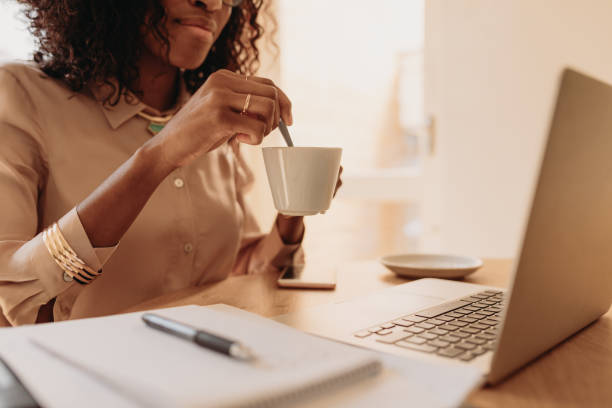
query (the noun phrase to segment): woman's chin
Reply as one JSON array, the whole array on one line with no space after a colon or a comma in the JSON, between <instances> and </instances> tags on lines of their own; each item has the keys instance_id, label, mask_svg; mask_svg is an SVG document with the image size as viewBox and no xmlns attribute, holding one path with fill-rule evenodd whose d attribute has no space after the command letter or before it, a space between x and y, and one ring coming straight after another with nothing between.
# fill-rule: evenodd
<instances>
[{"instance_id":1,"label":"woman's chin","mask_svg":"<svg viewBox=\"0 0 612 408\"><path fill-rule=\"evenodd\" d=\"M193 52L189 54L170 55L170 63L174 66L182 69L189 70L193 70L201 66L205 59L208 54L209 48L205 50L198 50L201 52Z\"/></svg>"}]
</instances>

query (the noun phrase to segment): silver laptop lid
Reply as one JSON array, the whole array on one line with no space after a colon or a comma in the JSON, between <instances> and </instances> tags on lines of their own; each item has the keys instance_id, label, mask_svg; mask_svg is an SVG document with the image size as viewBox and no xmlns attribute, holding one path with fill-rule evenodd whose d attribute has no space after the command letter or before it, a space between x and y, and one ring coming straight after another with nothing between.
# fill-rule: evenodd
<instances>
[{"instance_id":1,"label":"silver laptop lid","mask_svg":"<svg viewBox=\"0 0 612 408\"><path fill-rule=\"evenodd\" d=\"M556 106L525 231L506 310L506 315L488 380L493 384L596 319L609 309L612 299L612 87L573 70L566 69L562 75Z\"/></svg>"}]
</instances>

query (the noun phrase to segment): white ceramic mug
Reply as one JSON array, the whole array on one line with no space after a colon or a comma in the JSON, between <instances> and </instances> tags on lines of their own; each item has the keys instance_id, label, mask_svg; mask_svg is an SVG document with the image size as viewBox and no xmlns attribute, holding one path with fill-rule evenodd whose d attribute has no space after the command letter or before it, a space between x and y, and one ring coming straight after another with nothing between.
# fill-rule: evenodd
<instances>
[{"instance_id":1,"label":"white ceramic mug","mask_svg":"<svg viewBox=\"0 0 612 408\"><path fill-rule=\"evenodd\" d=\"M262 150L269 183L276 209L282 214L294 216L312 215L325 212L330 206L338 177L342 152L342 148L310 147L267 147Z\"/></svg>"}]
</instances>

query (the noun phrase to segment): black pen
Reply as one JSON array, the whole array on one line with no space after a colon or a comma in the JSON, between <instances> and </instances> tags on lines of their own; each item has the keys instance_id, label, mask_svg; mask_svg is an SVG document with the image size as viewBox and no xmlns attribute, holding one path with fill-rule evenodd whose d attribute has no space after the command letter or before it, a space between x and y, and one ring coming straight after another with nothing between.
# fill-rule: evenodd
<instances>
[{"instance_id":1,"label":"black pen","mask_svg":"<svg viewBox=\"0 0 612 408\"><path fill-rule=\"evenodd\" d=\"M146 313L142 315L142 319L148 326L191 341L202 347L233 357L245 360L253 360L254 356L250 349L246 347L239 342L197 329L193 327L152 313Z\"/></svg>"}]
</instances>

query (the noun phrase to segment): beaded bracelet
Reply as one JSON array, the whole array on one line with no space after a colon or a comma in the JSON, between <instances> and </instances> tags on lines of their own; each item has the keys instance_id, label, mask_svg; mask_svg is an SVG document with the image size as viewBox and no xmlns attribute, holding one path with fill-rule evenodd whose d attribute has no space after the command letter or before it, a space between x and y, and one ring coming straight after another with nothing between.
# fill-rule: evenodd
<instances>
[{"instance_id":1,"label":"beaded bracelet","mask_svg":"<svg viewBox=\"0 0 612 408\"><path fill-rule=\"evenodd\" d=\"M79 258L74 250L70 246L61 232L57 223L55 223L43 231L43 241L48 251L55 262L71 280L74 280L80 284L87 284L91 282L102 273L103 270L95 271Z\"/></svg>"}]
</instances>

